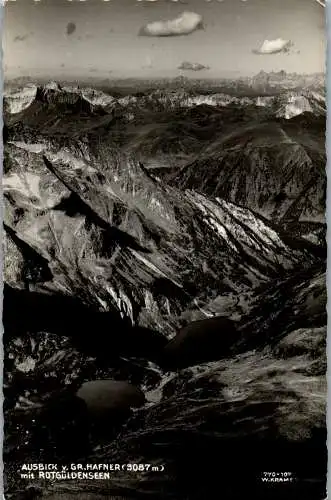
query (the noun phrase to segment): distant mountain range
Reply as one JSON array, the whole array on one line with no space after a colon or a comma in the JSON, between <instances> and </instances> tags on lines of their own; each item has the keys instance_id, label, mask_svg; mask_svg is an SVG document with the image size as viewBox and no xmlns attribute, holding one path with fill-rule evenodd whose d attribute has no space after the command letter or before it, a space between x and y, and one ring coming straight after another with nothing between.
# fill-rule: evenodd
<instances>
[{"instance_id":1,"label":"distant mountain range","mask_svg":"<svg viewBox=\"0 0 331 500\"><path fill-rule=\"evenodd\" d=\"M5 112L9 114L16 114L34 103L33 106L50 103L72 106L75 102L78 106L86 106L86 110L91 109L104 108L106 113L116 106L125 107L130 111L135 112L137 107L157 110L154 106L165 107L173 107L187 108L199 105L207 105L215 107L222 107L232 105L243 107L254 106L271 110L272 115L278 117L291 118L304 112L311 112L317 115L326 115L325 92L324 86L305 87L300 90L282 90L266 96L262 91L262 95L235 95L222 92L204 92L203 90L179 88L173 89L157 89L146 92L127 92L121 96L110 91L105 92L88 87L79 88L51 82L45 85L30 84L10 86L5 89L4 98Z\"/></svg>"}]
</instances>

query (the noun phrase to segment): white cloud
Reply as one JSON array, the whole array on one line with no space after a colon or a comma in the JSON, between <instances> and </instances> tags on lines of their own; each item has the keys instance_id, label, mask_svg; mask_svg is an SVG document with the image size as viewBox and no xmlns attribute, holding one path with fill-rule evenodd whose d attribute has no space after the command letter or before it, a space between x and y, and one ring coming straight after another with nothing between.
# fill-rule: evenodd
<instances>
[{"instance_id":1,"label":"white cloud","mask_svg":"<svg viewBox=\"0 0 331 500\"><path fill-rule=\"evenodd\" d=\"M283 52L287 52L292 44L293 43L289 40L285 40L281 38L276 38L278 39L270 40L264 40L264 41L260 48L256 50L253 50L254 53L261 54L273 54Z\"/></svg>"},{"instance_id":2,"label":"white cloud","mask_svg":"<svg viewBox=\"0 0 331 500\"><path fill-rule=\"evenodd\" d=\"M209 69L209 67L199 63L194 63L186 61L183 61L179 67L178 65L178 69L183 70L198 71L205 70Z\"/></svg>"},{"instance_id":3,"label":"white cloud","mask_svg":"<svg viewBox=\"0 0 331 500\"><path fill-rule=\"evenodd\" d=\"M198 14L191 12L183 12L180 16L174 19L165 21L159 21L150 23L142 27L139 33L140 35L149 36L156 36L160 37L165 36L174 36L187 35L191 33L197 29L202 28L202 16Z\"/></svg>"}]
</instances>

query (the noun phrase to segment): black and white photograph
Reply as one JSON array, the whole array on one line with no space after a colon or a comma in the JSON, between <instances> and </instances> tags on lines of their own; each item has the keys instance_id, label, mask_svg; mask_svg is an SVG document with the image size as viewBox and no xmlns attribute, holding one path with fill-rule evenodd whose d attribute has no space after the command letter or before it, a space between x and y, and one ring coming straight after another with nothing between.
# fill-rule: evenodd
<instances>
[{"instance_id":1,"label":"black and white photograph","mask_svg":"<svg viewBox=\"0 0 331 500\"><path fill-rule=\"evenodd\" d=\"M3 6L3 254L3 419L4 499L13 500L325 500L327 471L327 414L326 165L326 9L323 0L7 0Z\"/></svg>"}]
</instances>

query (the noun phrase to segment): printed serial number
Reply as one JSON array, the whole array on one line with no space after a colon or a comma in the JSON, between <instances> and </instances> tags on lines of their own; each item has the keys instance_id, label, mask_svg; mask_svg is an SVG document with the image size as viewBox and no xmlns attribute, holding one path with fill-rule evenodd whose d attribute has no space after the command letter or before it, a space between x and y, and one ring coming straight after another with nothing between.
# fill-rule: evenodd
<instances>
[{"instance_id":1,"label":"printed serial number","mask_svg":"<svg viewBox=\"0 0 331 500\"><path fill-rule=\"evenodd\" d=\"M272 471L274 472L263 472L261 476L261 481L267 483L289 483L294 481L294 474L291 472L278 472Z\"/></svg>"}]
</instances>

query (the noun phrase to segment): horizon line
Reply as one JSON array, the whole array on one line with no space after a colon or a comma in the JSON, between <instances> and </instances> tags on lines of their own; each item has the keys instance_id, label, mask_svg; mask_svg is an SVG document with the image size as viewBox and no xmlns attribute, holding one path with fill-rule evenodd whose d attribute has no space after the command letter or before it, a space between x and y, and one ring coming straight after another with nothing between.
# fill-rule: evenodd
<instances>
[{"instance_id":1,"label":"horizon line","mask_svg":"<svg viewBox=\"0 0 331 500\"><path fill-rule=\"evenodd\" d=\"M252 75L233 76L227 75L215 77L211 76L202 76L204 77L182 75L172 76L157 76L153 77L135 76L117 76L119 77L111 76L105 77L79 76L63 77L65 76L58 77L36 76L34 77L27 75L8 77L4 74L4 83L22 79L34 81L43 80L51 82L64 81L75 81L79 80L104 82L105 81L158 81L163 80L172 81L177 80L200 81L222 81L226 80L237 81L251 79L256 77L262 73L269 75L275 75L283 73L287 76L307 77L318 76L326 76L326 71L317 71L308 73L288 72L284 70L274 71L266 71L262 70Z\"/></svg>"}]
</instances>

